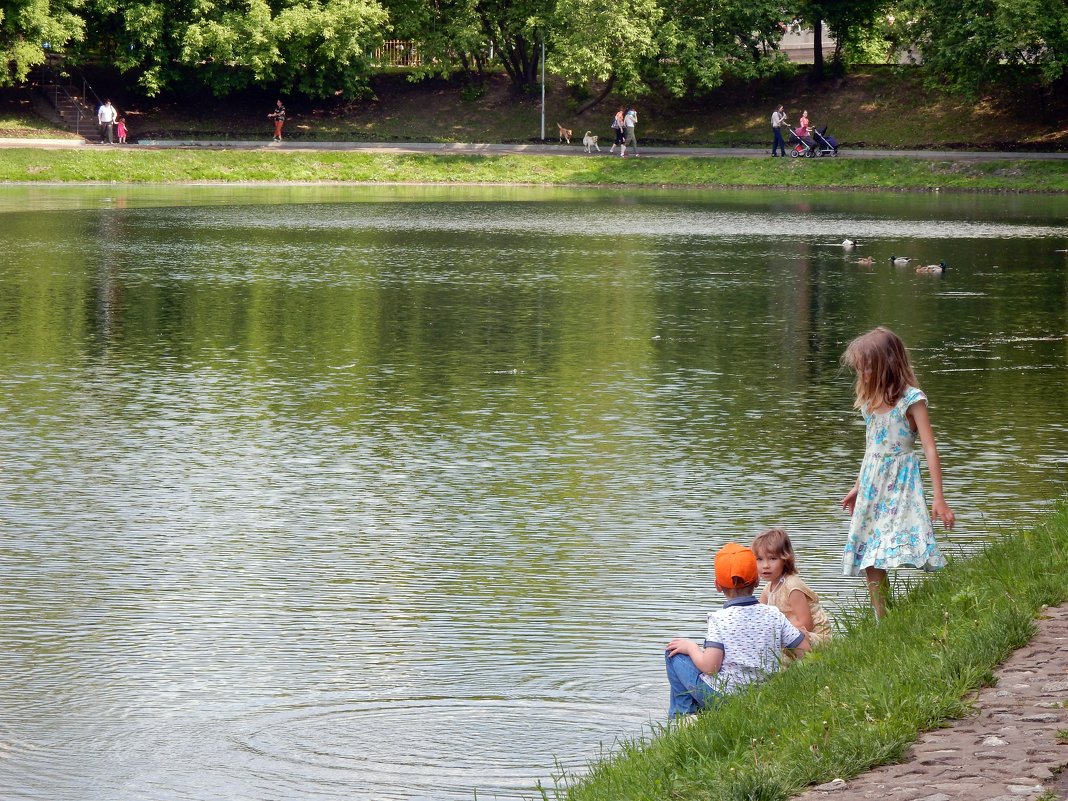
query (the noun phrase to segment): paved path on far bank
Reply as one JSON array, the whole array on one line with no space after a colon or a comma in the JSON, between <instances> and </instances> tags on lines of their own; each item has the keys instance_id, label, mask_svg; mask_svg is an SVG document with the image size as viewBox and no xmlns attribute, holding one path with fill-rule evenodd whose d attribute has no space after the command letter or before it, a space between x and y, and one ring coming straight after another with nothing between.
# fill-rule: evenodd
<instances>
[{"instance_id":1,"label":"paved path on far bank","mask_svg":"<svg viewBox=\"0 0 1068 801\"><path fill-rule=\"evenodd\" d=\"M1065 776L1056 776L1068 763L1068 745L1058 743L1057 732L1068 726L1068 605L1046 611L1037 623L1038 632L1031 642L1013 654L996 672L996 686L979 691L973 715L946 728L926 733L912 746L904 763L877 768L847 781L837 780L806 791L794 801L857 801L873 799L896 801L1030 801L1050 791L1065 799Z\"/></svg>"},{"instance_id":2,"label":"paved path on far bank","mask_svg":"<svg viewBox=\"0 0 1068 801\"><path fill-rule=\"evenodd\" d=\"M280 143L250 140L146 140L138 144L119 146L134 149L260 150L301 151L348 151L396 154L409 153L427 153L445 155L500 155L523 154L554 155L585 155L582 145L538 144L317 142L290 140ZM894 158L941 161L1037 160L1048 161L1068 160L1068 152L949 151L937 150L888 150L884 149L854 150L843 147L839 158ZM769 152L762 148L664 147L641 147L639 153L646 157L739 157L770 158ZM74 139L0 138L0 147L23 147L57 149L108 146ZM600 153L594 152L590 157L613 158L606 146Z\"/></svg>"}]
</instances>

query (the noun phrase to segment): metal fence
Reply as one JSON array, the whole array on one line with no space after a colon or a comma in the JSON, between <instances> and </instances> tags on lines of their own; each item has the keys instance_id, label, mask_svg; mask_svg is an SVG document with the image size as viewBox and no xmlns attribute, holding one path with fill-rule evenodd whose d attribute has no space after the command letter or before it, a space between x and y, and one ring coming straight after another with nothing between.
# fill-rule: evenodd
<instances>
[{"instance_id":1,"label":"metal fence","mask_svg":"<svg viewBox=\"0 0 1068 801\"><path fill-rule=\"evenodd\" d=\"M375 66L386 67L419 67L423 65L422 58L416 45L412 41L396 40L390 40L384 42L372 52L372 61Z\"/></svg>"}]
</instances>

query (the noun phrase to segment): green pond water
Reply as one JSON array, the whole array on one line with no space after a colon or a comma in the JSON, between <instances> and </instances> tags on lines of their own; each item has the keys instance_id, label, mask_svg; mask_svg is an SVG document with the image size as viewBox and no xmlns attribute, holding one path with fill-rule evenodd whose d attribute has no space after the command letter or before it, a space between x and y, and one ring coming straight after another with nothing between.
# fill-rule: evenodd
<instances>
[{"instance_id":1,"label":"green pond water","mask_svg":"<svg viewBox=\"0 0 1068 801\"><path fill-rule=\"evenodd\" d=\"M1068 200L1058 197L776 192L663 192L429 188L0 187L0 786L4 799L68 801L337 799L367 801L532 797L560 766L571 771L665 716L662 646L676 634L701 635L705 610L715 606L710 555L721 545L782 524L792 533L802 573L835 612L857 604L860 582L840 576L847 520L838 504L859 468L864 434L839 357L848 339L880 323L894 328L910 346L931 413L958 528L940 541L954 557L1040 516L1064 491L1068 465L1068 258ZM951 265L941 277L889 265L894 254Z\"/></svg>"}]
</instances>

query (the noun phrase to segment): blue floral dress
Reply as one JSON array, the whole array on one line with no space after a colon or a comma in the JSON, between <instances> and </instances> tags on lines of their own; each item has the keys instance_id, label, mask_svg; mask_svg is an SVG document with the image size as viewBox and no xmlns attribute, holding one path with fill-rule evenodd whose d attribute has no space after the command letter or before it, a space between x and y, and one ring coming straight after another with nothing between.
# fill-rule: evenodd
<instances>
[{"instance_id":1,"label":"blue floral dress","mask_svg":"<svg viewBox=\"0 0 1068 801\"><path fill-rule=\"evenodd\" d=\"M845 576L856 576L866 567L886 569L907 566L935 572L945 566L945 560L937 546L924 494L918 454L915 448L917 434L911 428L906 412L913 403L928 401L922 390L910 386L895 406L885 412L873 413L863 410L866 424L866 448L859 475L858 491L845 550L843 569Z\"/></svg>"}]
</instances>

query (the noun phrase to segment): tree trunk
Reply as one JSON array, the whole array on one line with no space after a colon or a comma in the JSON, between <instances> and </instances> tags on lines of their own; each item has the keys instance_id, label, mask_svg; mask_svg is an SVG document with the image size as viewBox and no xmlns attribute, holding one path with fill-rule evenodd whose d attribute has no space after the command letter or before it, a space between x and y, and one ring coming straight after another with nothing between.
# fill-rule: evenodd
<instances>
[{"instance_id":1,"label":"tree trunk","mask_svg":"<svg viewBox=\"0 0 1068 801\"><path fill-rule=\"evenodd\" d=\"M813 22L813 61L812 78L816 80L821 80L824 75L824 62L822 41L823 25L823 19L818 17Z\"/></svg>"},{"instance_id":2,"label":"tree trunk","mask_svg":"<svg viewBox=\"0 0 1068 801\"><path fill-rule=\"evenodd\" d=\"M615 73L612 73L605 85L599 93L579 106L576 111L576 116L578 116L602 102L606 98L613 88L616 78Z\"/></svg>"}]
</instances>

